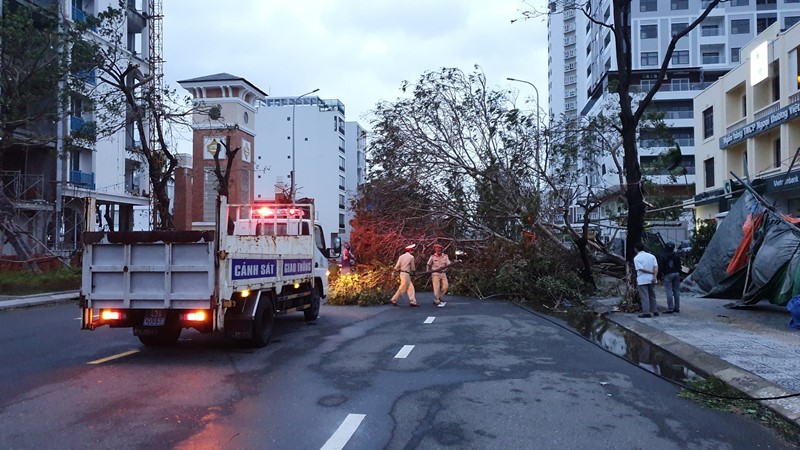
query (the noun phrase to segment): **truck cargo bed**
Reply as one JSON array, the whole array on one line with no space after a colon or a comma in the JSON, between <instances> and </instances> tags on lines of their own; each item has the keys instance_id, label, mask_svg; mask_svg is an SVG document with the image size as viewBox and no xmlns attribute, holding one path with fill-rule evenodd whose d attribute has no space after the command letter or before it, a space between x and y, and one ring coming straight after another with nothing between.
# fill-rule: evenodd
<instances>
[{"instance_id":1,"label":"truck cargo bed","mask_svg":"<svg viewBox=\"0 0 800 450\"><path fill-rule=\"evenodd\" d=\"M82 292L89 308L160 309L178 309L211 308L215 285L214 254L214 232L182 231L120 233L88 232L83 234L84 245Z\"/></svg>"}]
</instances>

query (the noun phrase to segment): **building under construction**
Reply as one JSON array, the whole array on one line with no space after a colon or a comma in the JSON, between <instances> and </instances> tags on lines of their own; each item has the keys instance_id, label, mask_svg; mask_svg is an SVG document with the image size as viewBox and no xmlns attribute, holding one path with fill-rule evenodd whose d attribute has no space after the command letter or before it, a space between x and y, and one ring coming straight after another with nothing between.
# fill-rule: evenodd
<instances>
[{"instance_id":1,"label":"building under construction","mask_svg":"<svg viewBox=\"0 0 800 450\"><path fill-rule=\"evenodd\" d=\"M88 144L75 137L92 128L99 113L93 102L91 92L105 88L96 68L73 69L52 86L53 99L49 114L1 136L7 142L0 141L0 257L0 268L42 258L67 257L80 251L80 234L86 227L87 220L94 221L93 227L113 231L128 231L150 225L151 205L146 163L135 152L142 138L130 119L116 132ZM127 0L121 19L120 42L126 44L117 59L122 64L134 64L139 67L134 76L150 79L150 89L158 93L162 78L162 12L160 0ZM38 24L46 16L58 21L59 30L81 22L92 24L91 17L110 7L119 7L116 0L13 0L0 7L0 13L6 21L22 7L33 11L33 23ZM63 87L76 81L85 83L87 95L70 94L69 98L62 98ZM11 66L19 63L3 51L2 68L4 75L19 68ZM97 26L86 27L85 39L100 39ZM10 114L0 115L0 129L11 124ZM13 94L13 87L4 82L0 96ZM7 42L0 42L5 51ZM34 140L31 136L46 136Z\"/></svg>"}]
</instances>

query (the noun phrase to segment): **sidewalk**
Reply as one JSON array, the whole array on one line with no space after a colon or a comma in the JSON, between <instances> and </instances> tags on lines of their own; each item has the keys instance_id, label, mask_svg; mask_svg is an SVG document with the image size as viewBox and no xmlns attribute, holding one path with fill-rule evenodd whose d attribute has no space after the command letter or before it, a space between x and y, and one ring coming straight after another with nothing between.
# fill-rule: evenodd
<instances>
[{"instance_id":1,"label":"sidewalk","mask_svg":"<svg viewBox=\"0 0 800 450\"><path fill-rule=\"evenodd\" d=\"M682 293L680 303L681 312L677 314L662 314L658 317L648 318L638 318L636 313L626 313L614 311L618 299L597 300L598 308L609 310L609 319L688 363L700 371L718 378L734 388L752 397L774 397L800 392L800 330L789 329L790 314L784 308L762 302L747 309L731 309L724 306L737 303L732 300L693 297ZM800 396L786 399L762 401L764 405L800 426ZM657 292L659 306L662 311L666 306L663 287L659 285Z\"/></svg>"},{"instance_id":2,"label":"sidewalk","mask_svg":"<svg viewBox=\"0 0 800 450\"><path fill-rule=\"evenodd\" d=\"M72 300L77 300L79 296L79 291L71 291L51 293L31 295L27 296L14 296L0 295L0 311L8 309L19 308L44 305L64 302Z\"/></svg>"}]
</instances>

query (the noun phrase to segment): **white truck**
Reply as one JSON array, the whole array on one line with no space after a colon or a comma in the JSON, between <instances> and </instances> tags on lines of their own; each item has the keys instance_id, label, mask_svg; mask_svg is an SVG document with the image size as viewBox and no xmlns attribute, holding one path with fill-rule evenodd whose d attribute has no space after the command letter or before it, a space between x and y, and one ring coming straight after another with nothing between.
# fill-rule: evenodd
<instances>
[{"instance_id":1,"label":"white truck","mask_svg":"<svg viewBox=\"0 0 800 450\"><path fill-rule=\"evenodd\" d=\"M318 317L321 299L328 295L328 258L335 258L340 251L338 239L333 248L326 248L322 227L314 221L314 202L295 204L261 203L253 205L228 205L222 196L215 231L84 232L83 270L80 303L82 310L82 329L92 330L103 325L131 328L144 345L168 345L176 342L184 328L194 328L203 333L222 331L236 342L257 346L266 346L271 338L275 314L303 311L306 320L313 321Z\"/></svg>"}]
</instances>

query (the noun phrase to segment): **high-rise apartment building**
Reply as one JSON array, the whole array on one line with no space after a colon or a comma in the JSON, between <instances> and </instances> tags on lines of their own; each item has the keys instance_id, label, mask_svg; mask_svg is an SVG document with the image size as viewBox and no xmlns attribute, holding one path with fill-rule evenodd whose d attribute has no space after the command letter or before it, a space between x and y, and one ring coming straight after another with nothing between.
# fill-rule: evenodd
<instances>
[{"instance_id":1,"label":"high-rise apartment building","mask_svg":"<svg viewBox=\"0 0 800 450\"><path fill-rule=\"evenodd\" d=\"M345 122L345 108L342 102L336 99L328 100L311 95L296 97L269 97L258 107L258 121L256 127L256 150L254 189L254 199L273 199L278 194L291 190L293 176L296 198L310 197L314 199L319 221L329 235L326 239L339 237L345 241L349 239L350 200L358 187L365 179L365 153L366 134L364 129L355 122Z\"/></svg>"},{"instance_id":2,"label":"high-rise apartment building","mask_svg":"<svg viewBox=\"0 0 800 450\"><path fill-rule=\"evenodd\" d=\"M775 22L785 29L800 20L800 0L732 0L719 4L699 26L680 40L672 56L665 81L649 106L650 111L662 113L674 141L679 144L686 173L675 180L654 168L655 160L667 149L657 138L650 139L645 131L640 137L640 164L643 170L655 169L649 179L677 193L691 194L687 186L695 182L695 145L694 124L699 119L694 116L693 99L699 92L740 63L740 49L759 33ZM562 118L573 119L597 114L611 102L616 103L607 86L617 78L614 39L609 29L587 19L581 11L568 10L549 15L548 26L549 66L548 75L550 116L554 121ZM701 14L708 2L703 0L633 0L630 20L633 75L631 93L647 92L653 84L672 35L685 27ZM598 161L597 174L598 189L618 184L611 161ZM590 0L594 20L611 24L613 3L608 0ZM550 3L550 11L563 11L563 1Z\"/></svg>"}]
</instances>

